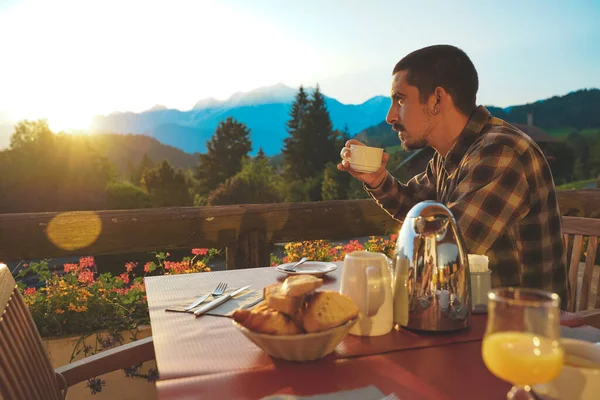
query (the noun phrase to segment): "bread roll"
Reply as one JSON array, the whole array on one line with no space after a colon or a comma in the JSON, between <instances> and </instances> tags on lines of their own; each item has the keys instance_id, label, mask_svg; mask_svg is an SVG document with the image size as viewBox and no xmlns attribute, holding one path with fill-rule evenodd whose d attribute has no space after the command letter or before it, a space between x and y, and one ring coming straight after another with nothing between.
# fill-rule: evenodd
<instances>
[{"instance_id":1,"label":"bread roll","mask_svg":"<svg viewBox=\"0 0 600 400\"><path fill-rule=\"evenodd\" d=\"M274 310L266 309L253 311L240 309L234 311L233 315L233 319L248 329L254 332L276 335L289 335L301 333L300 328L288 317L282 313Z\"/></svg>"},{"instance_id":2,"label":"bread roll","mask_svg":"<svg viewBox=\"0 0 600 400\"><path fill-rule=\"evenodd\" d=\"M303 310L302 321L304 330L309 333L323 331L340 325L357 317L359 310L350 297L346 295L333 291L324 291L316 293L308 298L305 306Z\"/></svg>"},{"instance_id":3,"label":"bread roll","mask_svg":"<svg viewBox=\"0 0 600 400\"><path fill-rule=\"evenodd\" d=\"M264 301L268 301L268 299L272 293L279 292L280 292L282 284L280 283L276 283L267 286L263 288L263 295Z\"/></svg>"},{"instance_id":4,"label":"bread roll","mask_svg":"<svg viewBox=\"0 0 600 400\"><path fill-rule=\"evenodd\" d=\"M297 297L302 296L322 286L323 282L322 278L317 278L311 275L295 275L287 277L282 285L280 290L283 296L292 297Z\"/></svg>"},{"instance_id":5,"label":"bread roll","mask_svg":"<svg viewBox=\"0 0 600 400\"><path fill-rule=\"evenodd\" d=\"M281 291L282 285L280 284L273 284L264 288L263 292L263 296L269 308L282 312L289 316L294 318L301 307L303 302L303 297L288 297L283 295Z\"/></svg>"}]
</instances>

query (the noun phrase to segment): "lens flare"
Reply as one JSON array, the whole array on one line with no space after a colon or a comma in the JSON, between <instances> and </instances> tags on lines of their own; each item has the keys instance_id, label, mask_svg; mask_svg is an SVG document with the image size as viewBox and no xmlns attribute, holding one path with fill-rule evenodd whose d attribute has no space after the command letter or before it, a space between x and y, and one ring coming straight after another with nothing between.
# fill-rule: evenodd
<instances>
[{"instance_id":1,"label":"lens flare","mask_svg":"<svg viewBox=\"0 0 600 400\"><path fill-rule=\"evenodd\" d=\"M94 243L99 236L102 230L102 224L101 220L95 212L66 212L58 215L51 220L47 228L47 235L50 241L56 246L62 249L69 250L75 250L87 247Z\"/></svg>"}]
</instances>

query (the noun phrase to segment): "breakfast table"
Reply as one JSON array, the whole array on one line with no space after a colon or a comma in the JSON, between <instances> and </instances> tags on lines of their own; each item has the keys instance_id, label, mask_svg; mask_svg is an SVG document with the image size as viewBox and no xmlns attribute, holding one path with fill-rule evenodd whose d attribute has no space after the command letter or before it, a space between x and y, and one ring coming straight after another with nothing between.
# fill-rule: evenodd
<instances>
[{"instance_id":1,"label":"breakfast table","mask_svg":"<svg viewBox=\"0 0 600 400\"><path fill-rule=\"evenodd\" d=\"M484 365L481 355L481 342L486 326L487 315L473 315L470 328L450 333L419 333L401 329L379 337L361 337L349 335L326 358L309 362L292 362L272 358L246 338L232 323L230 317L206 315L196 317L190 313L166 311L174 305L212 291L219 282L226 282L231 289L248 285L258 291L270 284L282 281L287 277L273 267L247 269L149 277L145 279L157 366L160 374L157 389L159 399L284 399L293 399L284 395L307 396L347 391L369 387L386 395L393 393L401 400L434 399L504 399L511 385L493 376ZM561 314L561 332L567 336L596 342L600 342L600 330L585 325L571 314ZM320 290L339 290L343 263L338 261L336 270L323 277L323 286ZM338 398L353 398L349 393Z\"/></svg>"}]
</instances>

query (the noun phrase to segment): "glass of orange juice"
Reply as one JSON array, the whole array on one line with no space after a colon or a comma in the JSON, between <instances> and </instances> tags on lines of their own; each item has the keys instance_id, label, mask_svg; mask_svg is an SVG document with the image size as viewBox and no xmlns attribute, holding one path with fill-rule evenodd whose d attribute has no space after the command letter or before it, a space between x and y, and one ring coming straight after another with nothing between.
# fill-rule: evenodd
<instances>
[{"instance_id":1,"label":"glass of orange juice","mask_svg":"<svg viewBox=\"0 0 600 400\"><path fill-rule=\"evenodd\" d=\"M535 399L531 392L531 386L552 381L559 375L562 369L564 354L560 344L560 299L557 294L529 288L499 288L488 292L488 317L487 326L482 345L482 354L485 365L494 375L515 385L507 395L507 399Z\"/></svg>"}]
</instances>

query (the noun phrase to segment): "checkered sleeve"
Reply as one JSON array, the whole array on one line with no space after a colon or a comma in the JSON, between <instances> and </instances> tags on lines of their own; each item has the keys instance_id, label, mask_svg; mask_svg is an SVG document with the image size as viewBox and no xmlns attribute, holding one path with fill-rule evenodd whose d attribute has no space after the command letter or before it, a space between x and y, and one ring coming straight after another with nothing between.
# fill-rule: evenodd
<instances>
[{"instance_id":1,"label":"checkered sleeve","mask_svg":"<svg viewBox=\"0 0 600 400\"><path fill-rule=\"evenodd\" d=\"M505 232L509 224L524 217L529 210L529 185L526 178L525 169L515 149L504 144L488 144L472 151L459 170L457 184L448 204L462 233L466 246L470 253L483 254L487 253L499 236Z\"/></svg>"},{"instance_id":2,"label":"checkered sleeve","mask_svg":"<svg viewBox=\"0 0 600 400\"><path fill-rule=\"evenodd\" d=\"M363 187L372 199L391 216L398 221L402 221L410 209L416 204L425 200L436 200L435 173L435 163L433 158L423 173L417 175L404 184L400 182L396 179L388 172L383 182L376 188L370 188L364 184Z\"/></svg>"}]
</instances>

